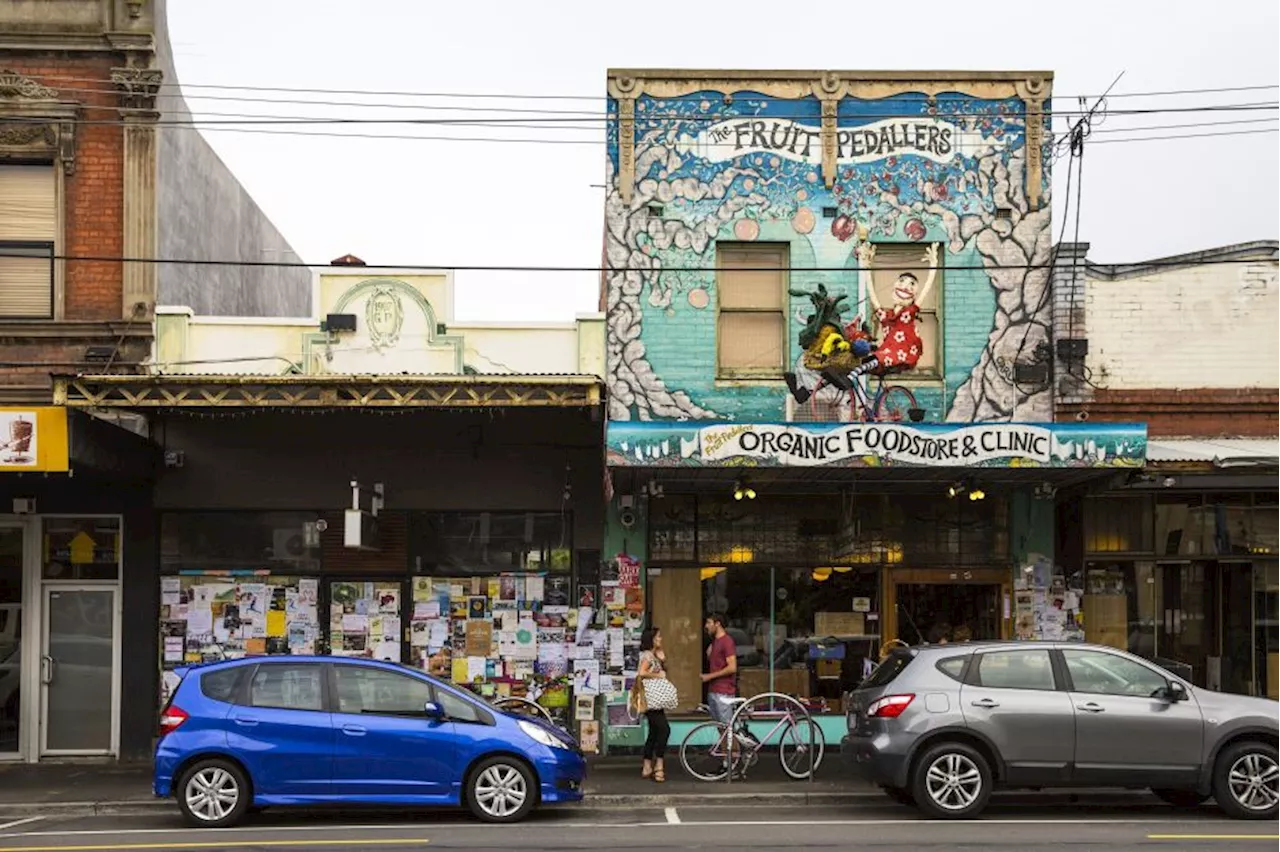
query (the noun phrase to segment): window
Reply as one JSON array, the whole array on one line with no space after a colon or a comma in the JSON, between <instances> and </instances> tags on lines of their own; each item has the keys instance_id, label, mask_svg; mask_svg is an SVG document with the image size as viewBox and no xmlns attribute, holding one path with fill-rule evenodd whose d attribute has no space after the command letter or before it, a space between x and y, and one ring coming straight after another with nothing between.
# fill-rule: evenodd
<instances>
[{"instance_id":1,"label":"window","mask_svg":"<svg viewBox=\"0 0 1280 852\"><path fill-rule=\"evenodd\" d=\"M929 258L930 244L911 243L907 244L876 244L872 265L871 286L874 291L872 305L885 309L891 309L898 298L894 291L900 290L899 279L909 278L915 287L915 303L920 311L914 327L920 346L919 359L913 372L929 375L940 375L941 352L940 299L943 282L942 269L932 270ZM880 339L881 329L877 328L877 339Z\"/></svg>"},{"instance_id":2,"label":"window","mask_svg":"<svg viewBox=\"0 0 1280 852\"><path fill-rule=\"evenodd\" d=\"M479 709L471 702L444 689L436 690L436 699L441 705L447 718L455 722L470 723L481 723L485 721L482 717Z\"/></svg>"},{"instance_id":3,"label":"window","mask_svg":"<svg viewBox=\"0 0 1280 852\"><path fill-rule=\"evenodd\" d=\"M335 667L338 712L346 714L372 714L398 716L423 716L426 703L434 700L432 685L420 679L381 670L347 665Z\"/></svg>"},{"instance_id":4,"label":"window","mask_svg":"<svg viewBox=\"0 0 1280 852\"><path fill-rule=\"evenodd\" d=\"M235 698L241 676L244 671L244 667L234 667L205 673L200 677L200 685L203 695L212 700L227 703L234 703Z\"/></svg>"},{"instance_id":5,"label":"window","mask_svg":"<svg viewBox=\"0 0 1280 852\"><path fill-rule=\"evenodd\" d=\"M1063 650L1074 692L1120 696L1149 697L1168 687L1167 679L1153 670L1130 659L1101 652L1081 650Z\"/></svg>"},{"instance_id":6,"label":"window","mask_svg":"<svg viewBox=\"0 0 1280 852\"><path fill-rule=\"evenodd\" d=\"M572 566L572 517L569 513L549 512L415 512L409 516L410 558L418 572L427 575L470 575L483 571L504 572L529 571L568 574Z\"/></svg>"},{"instance_id":7,"label":"window","mask_svg":"<svg viewBox=\"0 0 1280 852\"><path fill-rule=\"evenodd\" d=\"M285 571L294 570L316 572L320 569L320 534L317 523L321 516L314 512L178 512L162 514L160 522L161 536L160 551L162 573L196 570L262 569L268 567ZM337 526L337 536L341 537L341 525Z\"/></svg>"},{"instance_id":8,"label":"window","mask_svg":"<svg viewBox=\"0 0 1280 852\"><path fill-rule=\"evenodd\" d=\"M0 309L0 318L52 318L54 314L54 248L57 230L57 184L53 165L0 165Z\"/></svg>"},{"instance_id":9,"label":"window","mask_svg":"<svg viewBox=\"0 0 1280 852\"><path fill-rule=\"evenodd\" d=\"M258 666L250 682L248 704L253 707L313 711L323 711L322 670L319 665L312 664L304 665L275 664Z\"/></svg>"},{"instance_id":10,"label":"window","mask_svg":"<svg viewBox=\"0 0 1280 852\"><path fill-rule=\"evenodd\" d=\"M115 581L119 578L120 555L120 520L116 518L72 518L50 517L42 520L45 545L42 573L44 580Z\"/></svg>"},{"instance_id":11,"label":"window","mask_svg":"<svg viewBox=\"0 0 1280 852\"><path fill-rule=\"evenodd\" d=\"M908 651L899 651L893 653L876 667L871 674L859 687L863 689L878 688L889 685L915 658Z\"/></svg>"},{"instance_id":12,"label":"window","mask_svg":"<svg viewBox=\"0 0 1280 852\"><path fill-rule=\"evenodd\" d=\"M937 669L949 677L958 681L962 681L965 664L968 657L961 656L948 658L938 661L936 664Z\"/></svg>"},{"instance_id":13,"label":"window","mask_svg":"<svg viewBox=\"0 0 1280 852\"><path fill-rule=\"evenodd\" d=\"M781 375L788 347L786 317L788 268L788 247L780 244L721 244L717 250L717 284L719 303L717 326L717 354L718 376L730 378L775 378Z\"/></svg>"},{"instance_id":14,"label":"window","mask_svg":"<svg viewBox=\"0 0 1280 852\"><path fill-rule=\"evenodd\" d=\"M1055 689L1055 682L1049 650L1017 650L982 654L978 659L976 685L991 688L1043 690L1051 691Z\"/></svg>"}]
</instances>

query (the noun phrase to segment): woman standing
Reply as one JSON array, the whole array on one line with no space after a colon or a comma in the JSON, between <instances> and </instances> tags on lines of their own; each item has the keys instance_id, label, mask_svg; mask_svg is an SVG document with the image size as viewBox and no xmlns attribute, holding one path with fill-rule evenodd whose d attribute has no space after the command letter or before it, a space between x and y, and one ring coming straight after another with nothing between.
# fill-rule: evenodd
<instances>
[{"instance_id":1,"label":"woman standing","mask_svg":"<svg viewBox=\"0 0 1280 852\"><path fill-rule=\"evenodd\" d=\"M670 726L666 716L666 710L649 707L644 712L649 725L643 753L642 778L651 778L658 783L665 783L664 760L670 733ZM641 655L638 663L637 680L641 686L645 680L665 680L665 653L662 647L662 637L659 629L651 627L643 631L640 642Z\"/></svg>"}]
</instances>

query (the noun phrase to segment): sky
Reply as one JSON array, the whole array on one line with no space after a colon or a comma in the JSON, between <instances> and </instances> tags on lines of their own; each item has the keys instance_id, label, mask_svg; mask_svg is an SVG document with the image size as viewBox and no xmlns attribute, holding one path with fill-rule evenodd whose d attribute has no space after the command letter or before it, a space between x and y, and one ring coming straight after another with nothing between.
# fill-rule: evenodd
<instances>
[{"instance_id":1,"label":"sky","mask_svg":"<svg viewBox=\"0 0 1280 852\"><path fill-rule=\"evenodd\" d=\"M228 116L513 119L556 111L603 111L607 68L763 68L910 70L1052 70L1057 108L1077 109L1077 96L1102 94L1123 71L1109 104L1137 108L1275 102L1280 90L1136 97L1131 94L1276 84L1280 5L1273 0L1240 0L1225 15L1202 3L1082 1L1071 4L974 4L917 0L911 4L794 5L747 0L639 5L566 0L448 3L429 0L169 0L170 33L178 74L193 113L223 126L205 136L305 261L320 264L350 252L372 264L595 267L601 260L605 157L600 124L514 128L508 126L310 125L304 133L363 133L379 139L227 131ZM1280 134L1270 132L1188 139L1191 134L1275 130L1276 112L1108 115L1085 145L1079 239L1091 243L1090 260L1108 263L1139 261L1258 239L1276 239L1280 230ZM598 276L589 273L460 271L456 277L456 321L564 321L598 308ZM460 98L236 90L232 86L374 92L460 94ZM384 138L391 135L575 140L556 144ZM1064 170L1058 170L1054 233L1061 231ZM1252 123L1172 129L1166 126L1229 120ZM1066 239L1076 233L1072 209Z\"/></svg>"}]
</instances>

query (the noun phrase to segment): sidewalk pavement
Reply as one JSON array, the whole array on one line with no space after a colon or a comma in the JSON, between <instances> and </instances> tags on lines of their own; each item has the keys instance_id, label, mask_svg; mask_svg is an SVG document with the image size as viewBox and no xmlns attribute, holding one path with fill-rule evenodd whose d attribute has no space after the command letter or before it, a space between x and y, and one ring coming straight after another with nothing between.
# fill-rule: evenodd
<instances>
[{"instance_id":1,"label":"sidewalk pavement","mask_svg":"<svg viewBox=\"0 0 1280 852\"><path fill-rule=\"evenodd\" d=\"M727 782L700 782L685 774L674 755L667 758L667 781L661 784L640 778L640 758L631 756L613 756L590 759L585 793L588 807L607 809L701 805L850 806L885 802L884 794L874 786L842 775L837 755L829 755L812 781L794 781L784 774L776 759L765 754L746 780ZM0 820L37 815L72 817L150 813L173 804L155 799L151 792L151 765L59 762L55 763L0 765ZM1095 799L1098 791L1049 791L1037 794L1010 794L1048 803L1044 796L1069 797L1075 800ZM1109 800L1126 793L1101 793Z\"/></svg>"}]
</instances>

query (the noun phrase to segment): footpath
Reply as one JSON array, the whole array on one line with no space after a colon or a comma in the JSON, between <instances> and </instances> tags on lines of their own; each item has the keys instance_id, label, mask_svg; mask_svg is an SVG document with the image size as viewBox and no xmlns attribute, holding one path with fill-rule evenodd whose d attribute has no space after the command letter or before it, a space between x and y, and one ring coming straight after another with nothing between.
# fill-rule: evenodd
<instances>
[{"instance_id":1,"label":"footpath","mask_svg":"<svg viewBox=\"0 0 1280 852\"><path fill-rule=\"evenodd\" d=\"M590 759L586 788L586 807L602 810L716 805L805 807L810 806L851 807L888 804L888 798L876 787L842 775L838 760L824 762L812 781L797 781L786 777L775 759L762 758L746 780L714 783L696 781L683 772L677 760L667 760L667 781L661 784L641 778L639 757L612 756ZM0 820L38 816L72 818L102 815L143 815L162 812L173 807L172 802L156 800L152 795L150 764L96 764L84 762L0 765ZM1131 801L1135 793L1090 791L1046 791L1042 793L1011 793L1007 796L1029 804L1074 801L1117 802L1117 798Z\"/></svg>"}]
</instances>

